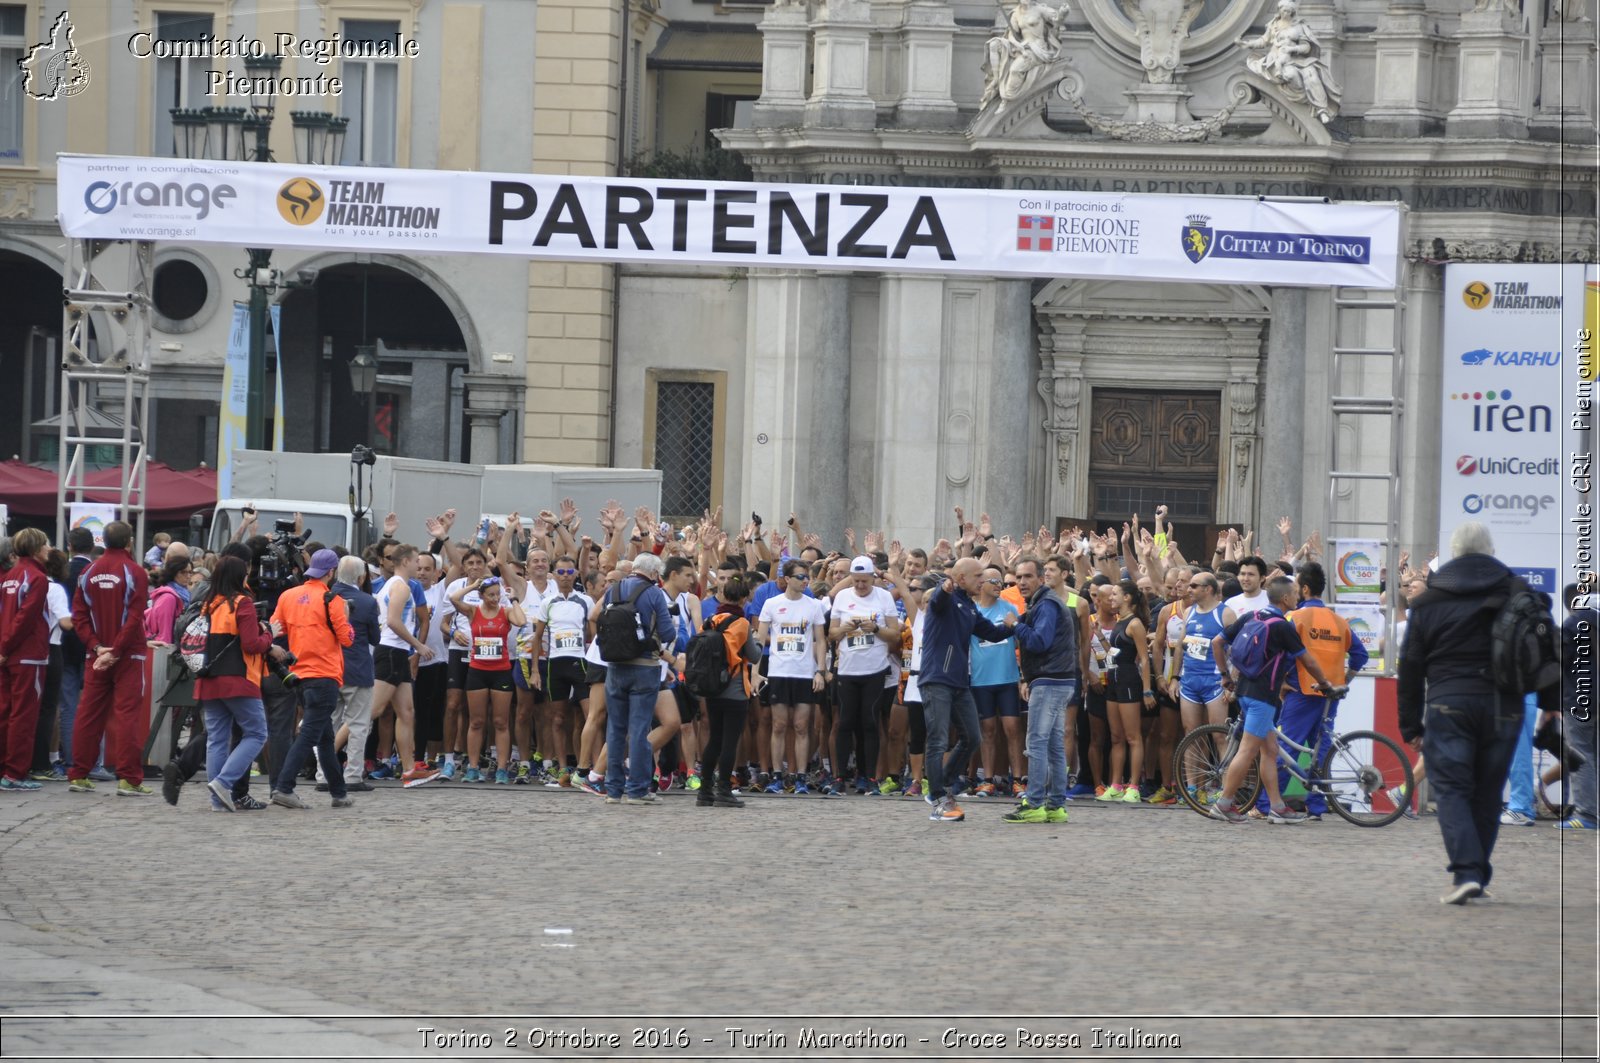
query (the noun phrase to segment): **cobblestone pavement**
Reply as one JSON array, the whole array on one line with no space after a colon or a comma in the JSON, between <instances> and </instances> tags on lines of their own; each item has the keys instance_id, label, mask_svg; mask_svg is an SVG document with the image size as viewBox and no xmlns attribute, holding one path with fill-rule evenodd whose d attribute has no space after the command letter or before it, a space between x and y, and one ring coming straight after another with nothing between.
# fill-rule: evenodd
<instances>
[{"instance_id":1,"label":"cobblestone pavement","mask_svg":"<svg viewBox=\"0 0 1600 1063\"><path fill-rule=\"evenodd\" d=\"M1334 820L1294 827L1206 822L1187 810L1074 804L1068 825L1007 827L998 820L1010 802L969 801L965 824L930 823L920 801L754 797L745 810L697 809L685 794L648 808L610 807L578 791L386 786L339 812L305 786L313 811L212 814L202 787L189 785L179 807L52 787L0 799L0 1048L4 1057L234 1055L352 1058L620 1054L642 1059L729 1058L729 1026L784 1035L783 1048L739 1047L740 1059L816 1057L801 1032L905 1034L905 1047L818 1049L834 1058L1106 1058L1144 1055L1270 1058L1495 1055L1596 1057L1596 838L1539 827L1502 830L1493 899L1457 909L1437 902L1449 882L1433 819L1363 830ZM622 1036L618 1049L561 1051L580 1028ZM422 1026L457 1035L450 1047L426 1046ZM1018 1026L1059 1040L1017 1046ZM1124 1045L1092 1030L1144 1031ZM483 1034L494 1048L461 1045Z\"/></svg>"}]
</instances>

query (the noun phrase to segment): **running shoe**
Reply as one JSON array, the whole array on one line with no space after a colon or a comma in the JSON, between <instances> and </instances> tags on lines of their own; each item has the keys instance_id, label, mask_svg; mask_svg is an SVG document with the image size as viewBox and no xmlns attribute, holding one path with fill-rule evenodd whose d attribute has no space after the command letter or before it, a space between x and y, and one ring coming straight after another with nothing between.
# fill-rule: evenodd
<instances>
[{"instance_id":1,"label":"running shoe","mask_svg":"<svg viewBox=\"0 0 1600 1063\"><path fill-rule=\"evenodd\" d=\"M65 764L60 761L52 762L51 771L55 781L66 781L68 776L67 770Z\"/></svg>"},{"instance_id":2,"label":"running shoe","mask_svg":"<svg viewBox=\"0 0 1600 1063\"><path fill-rule=\"evenodd\" d=\"M842 792L838 787L835 781L830 778L824 778L821 783L819 788L822 795L827 796L842 796Z\"/></svg>"},{"instance_id":3,"label":"running shoe","mask_svg":"<svg viewBox=\"0 0 1600 1063\"><path fill-rule=\"evenodd\" d=\"M1589 820L1577 814L1573 815L1554 824L1555 829L1564 830L1596 831L1600 826L1596 821Z\"/></svg>"},{"instance_id":4,"label":"running shoe","mask_svg":"<svg viewBox=\"0 0 1600 1063\"><path fill-rule=\"evenodd\" d=\"M925 778L921 780L920 787L920 796L925 800L929 797L930 791L929 781Z\"/></svg>"},{"instance_id":5,"label":"running shoe","mask_svg":"<svg viewBox=\"0 0 1600 1063\"><path fill-rule=\"evenodd\" d=\"M213 779L206 783L218 803L230 813L236 812L236 805L229 787L225 786L217 779Z\"/></svg>"},{"instance_id":6,"label":"running shoe","mask_svg":"<svg viewBox=\"0 0 1600 1063\"><path fill-rule=\"evenodd\" d=\"M389 780L395 778L393 770L387 762L378 762L369 773L370 778L378 780Z\"/></svg>"},{"instance_id":7,"label":"running shoe","mask_svg":"<svg viewBox=\"0 0 1600 1063\"><path fill-rule=\"evenodd\" d=\"M1405 818L1416 819L1418 814L1414 809L1406 787L1402 785L1390 788L1384 792L1391 803L1400 808Z\"/></svg>"},{"instance_id":8,"label":"running shoe","mask_svg":"<svg viewBox=\"0 0 1600 1063\"><path fill-rule=\"evenodd\" d=\"M929 818L934 821L945 822L956 822L963 821L965 817L964 812L955 802L951 796L946 795L935 804Z\"/></svg>"},{"instance_id":9,"label":"running shoe","mask_svg":"<svg viewBox=\"0 0 1600 1063\"><path fill-rule=\"evenodd\" d=\"M855 779L853 785L855 792L858 796L863 795L871 788L871 782L864 776L858 775Z\"/></svg>"},{"instance_id":10,"label":"running shoe","mask_svg":"<svg viewBox=\"0 0 1600 1063\"><path fill-rule=\"evenodd\" d=\"M1080 782L1075 784L1067 790L1066 795L1069 799L1073 799L1085 797L1092 797L1096 795L1096 789L1088 784Z\"/></svg>"},{"instance_id":11,"label":"running shoe","mask_svg":"<svg viewBox=\"0 0 1600 1063\"><path fill-rule=\"evenodd\" d=\"M69 792L78 792L82 793L93 792L95 788L94 782L88 778L81 778L77 779L70 779L68 787Z\"/></svg>"},{"instance_id":12,"label":"running shoe","mask_svg":"<svg viewBox=\"0 0 1600 1063\"><path fill-rule=\"evenodd\" d=\"M761 791L768 794L784 794L784 786L782 780L775 778Z\"/></svg>"},{"instance_id":13,"label":"running shoe","mask_svg":"<svg viewBox=\"0 0 1600 1063\"><path fill-rule=\"evenodd\" d=\"M644 794L636 796L625 796L623 800L625 804L633 806L648 805L655 805L660 803L659 798L655 795L648 792Z\"/></svg>"},{"instance_id":14,"label":"running shoe","mask_svg":"<svg viewBox=\"0 0 1600 1063\"><path fill-rule=\"evenodd\" d=\"M1480 883L1468 881L1459 884L1450 892L1440 897L1441 903L1453 905L1463 905L1472 898L1483 896L1484 890Z\"/></svg>"},{"instance_id":15,"label":"running shoe","mask_svg":"<svg viewBox=\"0 0 1600 1063\"><path fill-rule=\"evenodd\" d=\"M995 795L996 789L993 783L986 781L976 786L971 793L974 798L987 798Z\"/></svg>"},{"instance_id":16,"label":"running shoe","mask_svg":"<svg viewBox=\"0 0 1600 1063\"><path fill-rule=\"evenodd\" d=\"M476 767L467 769L463 778L463 783L473 784L482 782L483 778L479 770Z\"/></svg>"},{"instance_id":17,"label":"running shoe","mask_svg":"<svg viewBox=\"0 0 1600 1063\"><path fill-rule=\"evenodd\" d=\"M1151 795L1147 803L1154 805L1171 805L1177 803L1177 796L1172 790L1165 786L1162 786Z\"/></svg>"},{"instance_id":18,"label":"running shoe","mask_svg":"<svg viewBox=\"0 0 1600 1063\"><path fill-rule=\"evenodd\" d=\"M1063 807L1047 807L1046 812L1046 818L1048 823L1063 823L1068 822L1069 818L1067 810Z\"/></svg>"},{"instance_id":19,"label":"running shoe","mask_svg":"<svg viewBox=\"0 0 1600 1063\"><path fill-rule=\"evenodd\" d=\"M1096 796L1096 800L1108 802L1119 801L1123 801L1123 791L1122 787L1115 785L1097 788Z\"/></svg>"},{"instance_id":20,"label":"running shoe","mask_svg":"<svg viewBox=\"0 0 1600 1063\"><path fill-rule=\"evenodd\" d=\"M1229 803L1225 808L1223 801L1220 800L1210 806L1208 813L1212 818L1232 823L1247 822L1247 816Z\"/></svg>"},{"instance_id":21,"label":"running shoe","mask_svg":"<svg viewBox=\"0 0 1600 1063\"><path fill-rule=\"evenodd\" d=\"M494 777L494 785L510 785L511 781L508 771L504 770L497 770Z\"/></svg>"},{"instance_id":22,"label":"running shoe","mask_svg":"<svg viewBox=\"0 0 1600 1063\"><path fill-rule=\"evenodd\" d=\"M1285 807L1280 809L1273 809L1266 815L1270 822L1280 824L1304 823L1308 818L1306 813Z\"/></svg>"},{"instance_id":23,"label":"running shoe","mask_svg":"<svg viewBox=\"0 0 1600 1063\"><path fill-rule=\"evenodd\" d=\"M1247 818L1254 820L1265 820L1269 817L1257 807L1251 807L1246 814Z\"/></svg>"},{"instance_id":24,"label":"running shoe","mask_svg":"<svg viewBox=\"0 0 1600 1063\"><path fill-rule=\"evenodd\" d=\"M528 764L524 763L518 767L515 779L515 784L521 786L529 785L532 780L532 767Z\"/></svg>"},{"instance_id":25,"label":"running shoe","mask_svg":"<svg viewBox=\"0 0 1600 1063\"><path fill-rule=\"evenodd\" d=\"M119 780L116 792L118 796L141 797L152 796L157 792L141 784L136 784L126 780ZM15 784L22 787L27 788L24 784Z\"/></svg>"},{"instance_id":26,"label":"running shoe","mask_svg":"<svg viewBox=\"0 0 1600 1063\"><path fill-rule=\"evenodd\" d=\"M14 792L35 790L42 789L42 783L27 779L15 780L0 776L0 791ZM146 789L145 794L154 792Z\"/></svg>"},{"instance_id":27,"label":"running shoe","mask_svg":"<svg viewBox=\"0 0 1600 1063\"><path fill-rule=\"evenodd\" d=\"M276 792L271 793L270 804L291 809L304 810L310 807L294 792Z\"/></svg>"},{"instance_id":28,"label":"running shoe","mask_svg":"<svg viewBox=\"0 0 1600 1063\"><path fill-rule=\"evenodd\" d=\"M444 781L454 781L456 773L456 766L454 761L446 760L439 769L440 780Z\"/></svg>"},{"instance_id":29,"label":"running shoe","mask_svg":"<svg viewBox=\"0 0 1600 1063\"><path fill-rule=\"evenodd\" d=\"M698 791L702 785L702 780L699 772L689 774L685 783L687 789L691 791ZM582 781L575 784L582 787Z\"/></svg>"},{"instance_id":30,"label":"running shoe","mask_svg":"<svg viewBox=\"0 0 1600 1063\"><path fill-rule=\"evenodd\" d=\"M56 777L50 769L29 772L27 778L32 781L42 782L51 782L56 781Z\"/></svg>"},{"instance_id":31,"label":"running shoe","mask_svg":"<svg viewBox=\"0 0 1600 1063\"><path fill-rule=\"evenodd\" d=\"M585 793L597 796L601 796L604 793L594 783L590 782L585 774L581 772L577 772L573 775L575 787Z\"/></svg>"},{"instance_id":32,"label":"running shoe","mask_svg":"<svg viewBox=\"0 0 1600 1063\"><path fill-rule=\"evenodd\" d=\"M546 774L544 784L545 788L554 789L559 789L566 785L563 781L565 774L565 773Z\"/></svg>"},{"instance_id":33,"label":"running shoe","mask_svg":"<svg viewBox=\"0 0 1600 1063\"><path fill-rule=\"evenodd\" d=\"M806 778L803 774L795 777L793 793L800 795L808 795L811 791Z\"/></svg>"},{"instance_id":34,"label":"running shoe","mask_svg":"<svg viewBox=\"0 0 1600 1063\"><path fill-rule=\"evenodd\" d=\"M411 771L407 772L401 777L404 788L412 788L421 786L433 781L439 777L439 771L428 768L419 762Z\"/></svg>"},{"instance_id":35,"label":"running shoe","mask_svg":"<svg viewBox=\"0 0 1600 1063\"><path fill-rule=\"evenodd\" d=\"M903 792L903 785L893 776L886 776L884 780L879 784L879 793L884 796L889 796L899 792Z\"/></svg>"},{"instance_id":36,"label":"running shoe","mask_svg":"<svg viewBox=\"0 0 1600 1063\"><path fill-rule=\"evenodd\" d=\"M1502 825L1515 826L1533 826L1535 822L1534 818L1514 809L1507 808L1500 814L1499 821Z\"/></svg>"},{"instance_id":37,"label":"running shoe","mask_svg":"<svg viewBox=\"0 0 1600 1063\"><path fill-rule=\"evenodd\" d=\"M1142 803L1142 799L1140 791L1137 786L1130 785L1124 789L1120 799L1122 803Z\"/></svg>"},{"instance_id":38,"label":"running shoe","mask_svg":"<svg viewBox=\"0 0 1600 1063\"><path fill-rule=\"evenodd\" d=\"M880 786L877 780L870 778L866 779L866 788L864 792L865 796L872 797L880 796Z\"/></svg>"},{"instance_id":39,"label":"running shoe","mask_svg":"<svg viewBox=\"0 0 1600 1063\"><path fill-rule=\"evenodd\" d=\"M268 805L252 795L247 793L246 795L235 799L235 806L237 811L257 811L266 809Z\"/></svg>"},{"instance_id":40,"label":"running shoe","mask_svg":"<svg viewBox=\"0 0 1600 1063\"><path fill-rule=\"evenodd\" d=\"M1040 807L1034 807L1025 804L1002 816L1002 822L1010 824L1045 823L1049 822L1047 809Z\"/></svg>"}]
</instances>

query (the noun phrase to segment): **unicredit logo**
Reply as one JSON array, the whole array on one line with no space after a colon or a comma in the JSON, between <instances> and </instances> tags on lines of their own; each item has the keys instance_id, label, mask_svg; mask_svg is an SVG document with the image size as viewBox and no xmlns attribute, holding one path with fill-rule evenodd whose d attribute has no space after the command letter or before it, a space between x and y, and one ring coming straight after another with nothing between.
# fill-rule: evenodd
<instances>
[{"instance_id":1,"label":"unicredit logo","mask_svg":"<svg viewBox=\"0 0 1600 1063\"><path fill-rule=\"evenodd\" d=\"M1561 460L1554 457L1536 461L1518 458L1480 458L1462 454L1455 463L1459 474L1465 476L1478 474L1523 476L1528 475L1559 475L1561 471Z\"/></svg>"},{"instance_id":2,"label":"unicredit logo","mask_svg":"<svg viewBox=\"0 0 1600 1063\"><path fill-rule=\"evenodd\" d=\"M1545 509L1557 503L1551 495L1491 494L1468 494L1463 498L1462 507L1465 512L1472 515L1485 514L1509 514L1536 517Z\"/></svg>"}]
</instances>

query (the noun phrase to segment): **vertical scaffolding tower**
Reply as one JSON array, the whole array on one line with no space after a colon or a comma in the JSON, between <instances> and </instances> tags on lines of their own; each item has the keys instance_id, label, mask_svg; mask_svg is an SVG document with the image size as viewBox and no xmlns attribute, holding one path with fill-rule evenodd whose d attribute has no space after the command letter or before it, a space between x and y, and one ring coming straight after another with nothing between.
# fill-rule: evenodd
<instances>
[{"instance_id":1,"label":"vertical scaffolding tower","mask_svg":"<svg viewBox=\"0 0 1600 1063\"><path fill-rule=\"evenodd\" d=\"M89 499L92 450L114 452L120 471L118 502L119 518L135 526L135 548L145 537L147 435L149 392L153 243L149 241L70 240L64 273L63 338L57 508L58 539L64 548L69 526L69 506ZM97 413L121 420L119 434L94 434ZM105 283L124 285L123 290L107 290ZM94 488L103 497L107 489Z\"/></svg>"},{"instance_id":2,"label":"vertical scaffolding tower","mask_svg":"<svg viewBox=\"0 0 1600 1063\"><path fill-rule=\"evenodd\" d=\"M1404 293L1403 281L1392 291L1334 288L1330 320L1328 482L1325 537L1329 558L1338 563L1332 548L1335 538L1347 537L1381 540L1388 579L1384 615L1383 675L1394 675L1397 650L1394 634L1399 575L1398 566L1401 508L1401 476L1405 410ZM1384 468L1377 470L1373 454L1362 455L1361 442L1387 438Z\"/></svg>"}]
</instances>

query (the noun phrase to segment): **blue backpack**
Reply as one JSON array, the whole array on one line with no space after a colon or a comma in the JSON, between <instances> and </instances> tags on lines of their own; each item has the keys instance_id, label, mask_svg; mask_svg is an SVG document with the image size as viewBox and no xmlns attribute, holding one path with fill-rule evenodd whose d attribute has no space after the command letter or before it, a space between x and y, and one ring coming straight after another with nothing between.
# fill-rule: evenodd
<instances>
[{"instance_id":1,"label":"blue backpack","mask_svg":"<svg viewBox=\"0 0 1600 1063\"><path fill-rule=\"evenodd\" d=\"M1282 616L1262 616L1256 613L1244 624L1231 644L1230 662L1242 676L1254 680L1268 680L1281 653L1275 656L1270 653L1268 645L1271 627L1274 623L1286 622Z\"/></svg>"}]
</instances>

